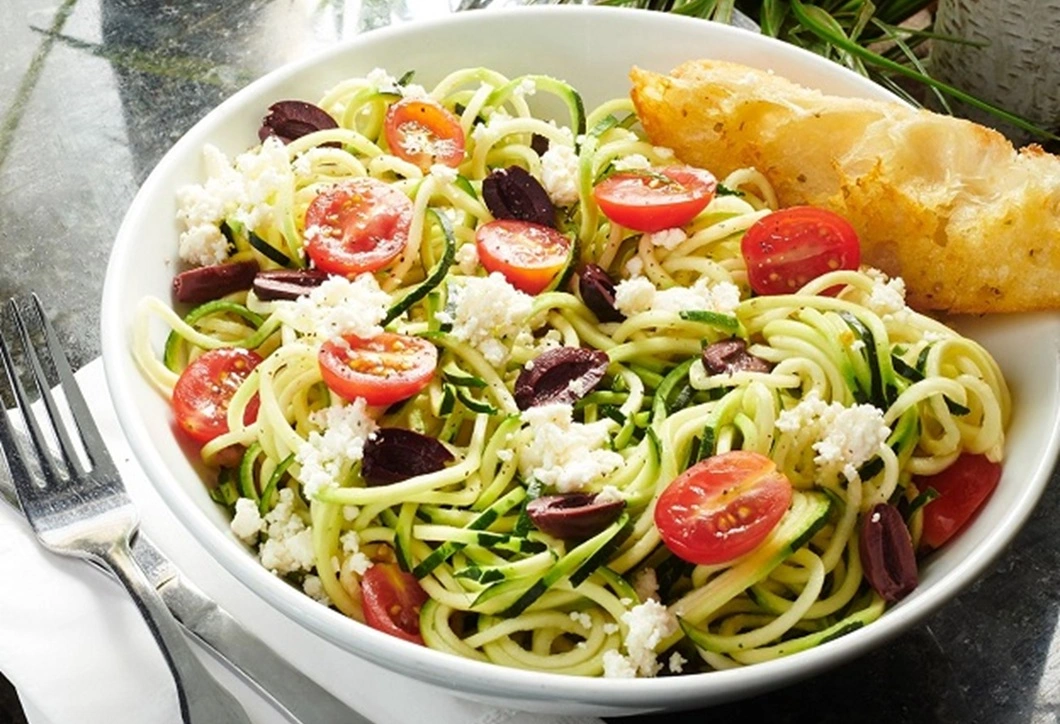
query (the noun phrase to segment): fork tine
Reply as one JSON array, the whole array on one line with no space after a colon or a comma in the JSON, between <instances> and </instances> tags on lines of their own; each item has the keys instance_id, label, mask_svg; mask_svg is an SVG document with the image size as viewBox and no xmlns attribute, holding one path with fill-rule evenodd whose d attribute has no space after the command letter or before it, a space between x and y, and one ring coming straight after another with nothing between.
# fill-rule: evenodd
<instances>
[{"instance_id":1,"label":"fork tine","mask_svg":"<svg viewBox=\"0 0 1060 724\"><path fill-rule=\"evenodd\" d=\"M31 403L26 390L20 378L10 350L7 337L0 331L0 357L18 409L38 456L41 471L50 485L54 484L62 479L54 463L54 458L49 449L42 431L30 407ZM25 467L25 461L21 459L21 450L14 442L15 436L5 411L5 425L11 444L8 451L12 456L20 459L21 464ZM21 494L23 490L16 477L16 484ZM32 489L32 485L27 479L26 484Z\"/></svg>"},{"instance_id":2,"label":"fork tine","mask_svg":"<svg viewBox=\"0 0 1060 724\"><path fill-rule=\"evenodd\" d=\"M82 443L92 465L97 472L117 472L95 420L75 378L67 357L63 350L57 334L44 311L43 306L37 294L33 293L31 298L44 335L49 356L60 383L67 404L80 434Z\"/></svg>"},{"instance_id":3,"label":"fork tine","mask_svg":"<svg viewBox=\"0 0 1060 724\"><path fill-rule=\"evenodd\" d=\"M5 404L0 403L0 450L6 453L5 458L11 481L17 492L17 497L25 499L31 491L26 489L35 487L31 482L31 473L25 461L18 439L19 435L15 430ZM0 393L5 392L18 401L11 379L11 370L7 362L7 352L3 337L0 334L0 355L3 359L3 366L4 373L0 375Z\"/></svg>"},{"instance_id":4,"label":"fork tine","mask_svg":"<svg viewBox=\"0 0 1060 724\"><path fill-rule=\"evenodd\" d=\"M21 313L15 299L9 301L25 356L28 360L37 386L59 443L64 463L82 475L85 470L51 390L52 386L44 370L39 355L38 348L34 343L26 322L26 316ZM52 365L60 376L60 382L66 382L62 378L58 363L45 330L45 334ZM33 298L36 320L47 320L35 294ZM64 385L64 395L67 387ZM35 331L38 325L34 325Z\"/></svg>"}]
</instances>

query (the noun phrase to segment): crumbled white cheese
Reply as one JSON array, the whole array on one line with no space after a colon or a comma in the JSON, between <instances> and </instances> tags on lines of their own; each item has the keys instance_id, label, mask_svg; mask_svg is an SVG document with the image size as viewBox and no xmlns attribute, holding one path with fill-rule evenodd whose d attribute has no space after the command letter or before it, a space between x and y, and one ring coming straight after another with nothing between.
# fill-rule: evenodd
<instances>
[{"instance_id":1,"label":"crumbled white cheese","mask_svg":"<svg viewBox=\"0 0 1060 724\"><path fill-rule=\"evenodd\" d=\"M886 274L876 269L866 268L865 273L873 279L873 286L865 305L880 316L892 315L900 312L906 308L905 299L906 289L904 281L901 277L888 278Z\"/></svg>"},{"instance_id":2,"label":"crumbled white cheese","mask_svg":"<svg viewBox=\"0 0 1060 724\"><path fill-rule=\"evenodd\" d=\"M636 276L629 279L625 279L618 282L615 288L615 308L628 317L651 309L657 290L652 282L645 277Z\"/></svg>"},{"instance_id":3,"label":"crumbled white cheese","mask_svg":"<svg viewBox=\"0 0 1060 724\"><path fill-rule=\"evenodd\" d=\"M289 488L281 488L277 505L264 517L264 528L267 538L260 546L259 555L262 565L267 569L277 574L284 574L303 570L307 571L313 568L315 560L312 539L312 530L303 520L295 509L294 491Z\"/></svg>"},{"instance_id":4,"label":"crumbled white cheese","mask_svg":"<svg viewBox=\"0 0 1060 724\"><path fill-rule=\"evenodd\" d=\"M462 274L469 276L474 275L478 268L479 262L479 258L476 243L468 242L460 246L457 250L455 256L455 261Z\"/></svg>"},{"instance_id":5,"label":"crumbled white cheese","mask_svg":"<svg viewBox=\"0 0 1060 724\"><path fill-rule=\"evenodd\" d=\"M684 665L689 662L680 653L675 651L672 654L668 662L668 667L671 673L678 674L682 673Z\"/></svg>"},{"instance_id":6,"label":"crumbled white cheese","mask_svg":"<svg viewBox=\"0 0 1060 724\"><path fill-rule=\"evenodd\" d=\"M639 598L641 601L652 600L659 600L658 590L659 586L655 568L650 567L646 567L637 571L632 580L632 585Z\"/></svg>"},{"instance_id":7,"label":"crumbled white cheese","mask_svg":"<svg viewBox=\"0 0 1060 724\"><path fill-rule=\"evenodd\" d=\"M602 626L602 630L606 635L610 635L618 632L619 628L618 624L612 622L608 622Z\"/></svg>"},{"instance_id":8,"label":"crumbled white cheese","mask_svg":"<svg viewBox=\"0 0 1060 724\"><path fill-rule=\"evenodd\" d=\"M549 148L541 157L541 181L552 202L558 206L568 206L578 203L580 198L578 189L579 169L579 157L573 148L567 145L552 143Z\"/></svg>"},{"instance_id":9,"label":"crumbled white cheese","mask_svg":"<svg viewBox=\"0 0 1060 724\"><path fill-rule=\"evenodd\" d=\"M363 576L366 571L374 564L360 549L360 538L358 532L351 530L341 535L340 541L345 558L344 568L352 571L359 576Z\"/></svg>"},{"instance_id":10,"label":"crumbled white cheese","mask_svg":"<svg viewBox=\"0 0 1060 724\"><path fill-rule=\"evenodd\" d=\"M457 169L444 164L436 163L431 165L429 173L431 177L435 178L439 183L448 183L455 182L458 177Z\"/></svg>"},{"instance_id":11,"label":"crumbled white cheese","mask_svg":"<svg viewBox=\"0 0 1060 724\"><path fill-rule=\"evenodd\" d=\"M345 505L342 510L344 520L350 522L356 519L361 512L359 506L349 505Z\"/></svg>"},{"instance_id":12,"label":"crumbled white cheese","mask_svg":"<svg viewBox=\"0 0 1060 724\"><path fill-rule=\"evenodd\" d=\"M781 412L776 421L776 428L781 432L804 435L815 440L811 445L817 453L814 463L823 468L841 470L849 480L856 476L856 469L875 455L890 435L890 428L883 422L883 412L869 404L846 407L837 402L825 403L815 389L805 396L795 407Z\"/></svg>"},{"instance_id":13,"label":"crumbled white cheese","mask_svg":"<svg viewBox=\"0 0 1060 724\"><path fill-rule=\"evenodd\" d=\"M952 337L952 335L943 332L939 332L932 330L928 330L923 333L922 340L929 343L934 343L943 341Z\"/></svg>"},{"instance_id":14,"label":"crumbled white cheese","mask_svg":"<svg viewBox=\"0 0 1060 724\"><path fill-rule=\"evenodd\" d=\"M252 543L257 539L259 532L263 529L264 522L260 515L257 502L250 499L241 497L236 501L234 515L229 527L234 534L246 543Z\"/></svg>"},{"instance_id":15,"label":"crumbled white cheese","mask_svg":"<svg viewBox=\"0 0 1060 724\"><path fill-rule=\"evenodd\" d=\"M366 80L378 90L381 92L392 92L398 89L397 79L382 68L375 68L366 75Z\"/></svg>"},{"instance_id":16,"label":"crumbled white cheese","mask_svg":"<svg viewBox=\"0 0 1060 724\"><path fill-rule=\"evenodd\" d=\"M648 158L641 154L632 154L622 158L615 159L612 165L616 171L631 171L646 170L650 169L652 164Z\"/></svg>"},{"instance_id":17,"label":"crumbled white cheese","mask_svg":"<svg viewBox=\"0 0 1060 724\"><path fill-rule=\"evenodd\" d=\"M276 303L276 312L287 325L304 334L313 334L323 341L348 333L367 340L383 332L380 323L385 316L391 302L390 295L381 289L373 275L365 273L358 276L352 281L340 276L332 276L309 293L294 300L284 301Z\"/></svg>"},{"instance_id":18,"label":"crumbled white cheese","mask_svg":"<svg viewBox=\"0 0 1060 724\"><path fill-rule=\"evenodd\" d=\"M299 478L306 496L312 497L323 487L335 486L348 472L351 465L363 457L364 446L378 428L376 422L367 412L367 406L364 398L358 398L351 403L331 406L310 414L310 421L321 428L322 432L312 431L296 452L296 461L300 466Z\"/></svg>"},{"instance_id":19,"label":"crumbled white cheese","mask_svg":"<svg viewBox=\"0 0 1060 724\"><path fill-rule=\"evenodd\" d=\"M660 146L654 146L653 151L660 160L669 160L675 158L675 152L671 148Z\"/></svg>"},{"instance_id":20,"label":"crumbled white cheese","mask_svg":"<svg viewBox=\"0 0 1060 724\"><path fill-rule=\"evenodd\" d=\"M306 575L303 581L303 591L309 596L315 600L327 606L331 606L331 601L324 589L321 579L315 575Z\"/></svg>"},{"instance_id":21,"label":"crumbled white cheese","mask_svg":"<svg viewBox=\"0 0 1060 724\"><path fill-rule=\"evenodd\" d=\"M191 264L201 266L208 266L222 263L229 256L229 241L215 223L192 226L180 234L179 241L179 255L185 261Z\"/></svg>"},{"instance_id":22,"label":"crumbled white cheese","mask_svg":"<svg viewBox=\"0 0 1060 724\"><path fill-rule=\"evenodd\" d=\"M628 632L624 640L625 656L616 651L604 652L604 676L613 678L654 677L663 667L657 660L655 649L667 637L674 633L678 627L677 619L662 603L649 599L623 614L622 621L628 626Z\"/></svg>"},{"instance_id":23,"label":"crumbled white cheese","mask_svg":"<svg viewBox=\"0 0 1060 724\"><path fill-rule=\"evenodd\" d=\"M400 87L401 94L404 98L415 99L429 98L429 93L423 85L409 83L410 84Z\"/></svg>"},{"instance_id":24,"label":"crumbled white cheese","mask_svg":"<svg viewBox=\"0 0 1060 724\"><path fill-rule=\"evenodd\" d=\"M732 314L740 303L740 292L737 286L729 282L720 282L713 284L703 278L698 279L691 287L677 286L659 291L649 279L637 276L619 281L615 290L615 307L627 317L646 311L713 311L726 314Z\"/></svg>"},{"instance_id":25,"label":"crumbled white cheese","mask_svg":"<svg viewBox=\"0 0 1060 724\"><path fill-rule=\"evenodd\" d=\"M648 239L651 244L671 251L688 239L687 235L681 228L670 228L648 234Z\"/></svg>"},{"instance_id":26,"label":"crumbled white cheese","mask_svg":"<svg viewBox=\"0 0 1060 724\"><path fill-rule=\"evenodd\" d=\"M178 208L177 217L186 226L178 241L180 257L191 264L204 265L221 263L228 255L227 243L219 229L221 222L230 217L253 230L275 221L273 205L280 189L293 184L294 176L285 146L278 138L270 136L257 148L239 155L233 164L217 147L207 144L203 150L207 176L205 183L180 186L176 192Z\"/></svg>"},{"instance_id":27,"label":"crumbled white cheese","mask_svg":"<svg viewBox=\"0 0 1060 724\"><path fill-rule=\"evenodd\" d=\"M636 678L637 674L636 668L631 664L629 660L618 651L614 649L609 649L603 653L602 660L604 670L603 674L605 678Z\"/></svg>"},{"instance_id":28,"label":"crumbled white cheese","mask_svg":"<svg viewBox=\"0 0 1060 724\"><path fill-rule=\"evenodd\" d=\"M547 486L551 486L561 493L575 492L615 471L624 463L623 457L609 448L608 422L603 420L587 424L574 422L572 405L556 403L532 407L522 412L522 419L528 425L529 439L520 453L520 470L524 477L532 477Z\"/></svg>"},{"instance_id":29,"label":"crumbled white cheese","mask_svg":"<svg viewBox=\"0 0 1060 724\"><path fill-rule=\"evenodd\" d=\"M532 309L533 298L516 289L497 271L486 277L470 277L454 278L449 284L449 300L452 308L437 314L439 321L452 324L452 335L478 349L490 364L500 367L507 359L509 347L506 341L513 340L527 327Z\"/></svg>"},{"instance_id":30,"label":"crumbled white cheese","mask_svg":"<svg viewBox=\"0 0 1060 724\"><path fill-rule=\"evenodd\" d=\"M501 449L497 451L497 457L502 463L506 463L512 460L514 456L514 452L508 449Z\"/></svg>"},{"instance_id":31,"label":"crumbled white cheese","mask_svg":"<svg viewBox=\"0 0 1060 724\"><path fill-rule=\"evenodd\" d=\"M638 256L634 255L625 263L625 270L629 278L632 278L641 276L643 272L644 266L643 260Z\"/></svg>"},{"instance_id":32,"label":"crumbled white cheese","mask_svg":"<svg viewBox=\"0 0 1060 724\"><path fill-rule=\"evenodd\" d=\"M625 497L619 489L612 485L606 485L595 496L594 501L599 504L624 501Z\"/></svg>"},{"instance_id":33,"label":"crumbled white cheese","mask_svg":"<svg viewBox=\"0 0 1060 724\"><path fill-rule=\"evenodd\" d=\"M535 94L537 90L537 86L535 80L532 78L523 78L517 86L513 90L513 94L518 97L531 96Z\"/></svg>"},{"instance_id":34,"label":"crumbled white cheese","mask_svg":"<svg viewBox=\"0 0 1060 724\"><path fill-rule=\"evenodd\" d=\"M592 618L587 612L571 611L569 615L571 619L577 623L583 628L587 630L590 630L592 626Z\"/></svg>"}]
</instances>

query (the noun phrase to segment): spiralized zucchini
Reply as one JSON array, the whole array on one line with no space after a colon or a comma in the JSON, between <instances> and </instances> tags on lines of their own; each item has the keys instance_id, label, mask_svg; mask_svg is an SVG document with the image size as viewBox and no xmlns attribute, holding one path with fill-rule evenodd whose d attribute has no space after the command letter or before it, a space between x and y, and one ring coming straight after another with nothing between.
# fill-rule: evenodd
<instances>
[{"instance_id":1,"label":"spiralized zucchini","mask_svg":"<svg viewBox=\"0 0 1060 724\"><path fill-rule=\"evenodd\" d=\"M319 102L341 127L312 133L286 145L287 163L271 176L276 186L247 214L228 204L223 220L232 245L230 261L250 259L274 269L277 257L304 266L304 212L319 192L346 178L368 176L390 183L412 199L414 214L404 255L376 276L392 303L386 330L429 338L439 349L438 373L423 392L401 404L368 411L378 425L417 430L443 441L456 458L444 469L382 487L365 486L356 456L335 459L329 485L307 487L303 451L311 437L324 435L328 408L347 404L323 385L317 358L323 338L292 326L289 302L263 302L245 291L182 313L156 298L143 301L134 353L145 374L168 396L182 370L205 350L227 346L250 347L264 357L228 408L229 432L202 447L204 461L221 469L215 493L246 525L233 525L279 575L353 618L364 619L358 580L371 562L395 561L416 576L429 596L419 625L426 645L460 656L513 667L577 675L635 675L727 668L782 656L816 645L875 620L886 606L865 580L858 550L858 517L879 501L897 503L918 542L923 498L912 477L941 471L964 451L1001 459L1011 401L1000 370L985 350L942 324L903 306L900 283L871 270L830 272L791 295L752 297L740 248L741 234L776 207L776 196L762 175L749 168L722 179L719 193L673 243L611 224L595 205L591 187L614 169L676 164L670 152L643 139L629 99L615 99L584 115L579 95L563 82L538 76L508 79L488 68L455 71L426 93L458 116L468 144L457 173L422 170L389 152L383 130L386 109L410 90L377 72L336 85ZM575 157L575 201L557 209L562 231L573 240L577 263L596 262L623 284L634 276L650 281L659 300L667 290L700 289L700 303L644 304L619 323L600 323L570 284L535 296L519 328L488 349L450 331L457 289L465 279L487 276L470 251L478 226L493 219L481 196L482 179L493 169L519 164L540 180L547 171L535 136ZM603 382L574 405L570 426L599 425L620 462L576 487L625 499L623 517L587 541L562 541L533 528L524 511L527 501L546 492L529 461L535 433L513 401L513 383L525 364L559 344L603 350L611 361ZM673 556L662 543L653 518L657 495L682 471L707 456L740 449L769 455L796 488L791 509L770 536L753 552L722 566L693 566ZM815 424L782 424L807 399L845 408L873 405L890 431L888 439L854 467L821 460ZM770 372L708 373L700 357L702 346L732 337L746 339L749 352L773 365ZM547 95L570 115L557 123L535 116L532 107ZM170 331L165 350L151 348L149 326L162 324ZM729 307L708 294L725 284L740 292ZM646 635L643 618L654 611L661 622ZM253 422L244 414L254 399L260 407ZM241 464L231 468L231 450L244 451ZM667 609L642 604L649 596Z\"/></svg>"}]
</instances>

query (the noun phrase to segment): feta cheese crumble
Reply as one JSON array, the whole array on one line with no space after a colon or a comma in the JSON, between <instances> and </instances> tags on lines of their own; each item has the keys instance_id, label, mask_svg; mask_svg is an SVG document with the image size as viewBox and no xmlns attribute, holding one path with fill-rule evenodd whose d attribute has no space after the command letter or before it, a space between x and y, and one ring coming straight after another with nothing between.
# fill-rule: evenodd
<instances>
[{"instance_id":1,"label":"feta cheese crumble","mask_svg":"<svg viewBox=\"0 0 1060 724\"><path fill-rule=\"evenodd\" d=\"M579 157L572 147L561 144L551 143L549 148L541 157L541 181L552 202L558 206L568 206L578 203L580 199L578 188L579 166Z\"/></svg>"},{"instance_id":2,"label":"feta cheese crumble","mask_svg":"<svg viewBox=\"0 0 1060 724\"><path fill-rule=\"evenodd\" d=\"M631 609L621 616L628 629L624 644L626 655L612 649L604 654L604 676L612 678L654 677L663 667L657 660L655 649L664 639L674 633L678 627L676 617L661 603L650 599Z\"/></svg>"},{"instance_id":3,"label":"feta cheese crumble","mask_svg":"<svg viewBox=\"0 0 1060 724\"><path fill-rule=\"evenodd\" d=\"M235 535L248 544L255 542L259 533L263 529L264 522L259 512L258 504L253 500L241 497L236 501L233 519L230 524L230 529Z\"/></svg>"},{"instance_id":4,"label":"feta cheese crumble","mask_svg":"<svg viewBox=\"0 0 1060 724\"><path fill-rule=\"evenodd\" d=\"M228 256L228 243L218 227L229 216L250 229L256 229L274 220L273 204L280 189L293 186L294 176L285 146L277 137L268 137L259 148L240 154L232 164L226 155L215 146L207 144L203 150L207 176L205 183L184 185L176 190L177 218L184 223L185 229L180 235L178 244L180 257L191 264L202 266L222 263Z\"/></svg>"},{"instance_id":5,"label":"feta cheese crumble","mask_svg":"<svg viewBox=\"0 0 1060 724\"><path fill-rule=\"evenodd\" d=\"M648 234L648 239L651 244L672 251L680 244L688 239L687 235L681 228L671 228Z\"/></svg>"},{"instance_id":6,"label":"feta cheese crumble","mask_svg":"<svg viewBox=\"0 0 1060 724\"><path fill-rule=\"evenodd\" d=\"M887 440L892 430L883 422L883 412L869 404L846 407L837 402L825 403L815 389L805 396L795 407L781 412L776 421L776 428L782 432L805 436L815 440L811 445L817 453L814 459L815 464L826 469L841 470L848 479L854 479L858 467L869 460Z\"/></svg>"},{"instance_id":7,"label":"feta cheese crumble","mask_svg":"<svg viewBox=\"0 0 1060 724\"><path fill-rule=\"evenodd\" d=\"M300 466L299 478L306 496L312 497L323 487L335 486L349 471L352 464L363 457L364 445L374 434L378 428L376 422L367 412L367 404L363 398L357 398L353 403L342 405L334 405L310 414L310 421L321 428L322 432L312 431L296 452L296 461Z\"/></svg>"},{"instance_id":8,"label":"feta cheese crumble","mask_svg":"<svg viewBox=\"0 0 1060 724\"><path fill-rule=\"evenodd\" d=\"M712 284L706 279L700 278L690 287L677 286L662 290L657 289L651 281L645 277L637 276L617 282L615 292L615 307L627 317L647 311L713 311L726 314L733 314L740 302L740 292L737 286L729 282L720 282Z\"/></svg>"},{"instance_id":9,"label":"feta cheese crumble","mask_svg":"<svg viewBox=\"0 0 1060 724\"><path fill-rule=\"evenodd\" d=\"M476 244L472 242L467 242L462 245L456 250L455 257L455 261L462 274L469 276L474 275L478 268L479 262L479 257Z\"/></svg>"},{"instance_id":10,"label":"feta cheese crumble","mask_svg":"<svg viewBox=\"0 0 1060 724\"><path fill-rule=\"evenodd\" d=\"M624 461L623 457L609 448L608 422L603 420L587 424L574 422L572 405L555 403L532 407L521 413L529 434L525 447L520 452L520 470L525 478L533 477L544 485L553 487L560 493L576 492L593 482L602 479L620 467Z\"/></svg>"},{"instance_id":11,"label":"feta cheese crumble","mask_svg":"<svg viewBox=\"0 0 1060 724\"><path fill-rule=\"evenodd\" d=\"M361 577L373 565L372 561L360 550L360 538L357 531L351 530L343 534L340 538L343 552L346 556L343 567L344 569L349 570Z\"/></svg>"},{"instance_id":12,"label":"feta cheese crumble","mask_svg":"<svg viewBox=\"0 0 1060 724\"><path fill-rule=\"evenodd\" d=\"M280 501L264 518L264 528L267 538L259 548L259 557L263 566L276 574L285 574L303 570L307 571L313 568L315 559L312 541L312 530L303 520L295 509L294 491L289 488L281 488L278 495Z\"/></svg>"},{"instance_id":13,"label":"feta cheese crumble","mask_svg":"<svg viewBox=\"0 0 1060 724\"><path fill-rule=\"evenodd\" d=\"M906 308L905 300L906 290L904 280L900 277L889 278L886 274L876 269L866 268L865 273L873 279L873 286L865 305L880 316L893 315L898 313Z\"/></svg>"},{"instance_id":14,"label":"feta cheese crumble","mask_svg":"<svg viewBox=\"0 0 1060 724\"><path fill-rule=\"evenodd\" d=\"M436 315L440 322L452 324L452 335L478 349L492 366L500 366L508 359L509 347L506 341L512 340L523 332L529 321L533 300L530 296L516 289L497 271L486 277L468 277L452 280L449 287L450 308Z\"/></svg>"},{"instance_id":15,"label":"feta cheese crumble","mask_svg":"<svg viewBox=\"0 0 1060 724\"><path fill-rule=\"evenodd\" d=\"M374 337L383 331L380 325L391 303L390 295L380 288L374 276L366 273L358 276L352 281L340 276L332 276L309 293L294 300L277 302L276 312L287 325L304 334L314 335L323 340L346 334L368 339Z\"/></svg>"},{"instance_id":16,"label":"feta cheese crumble","mask_svg":"<svg viewBox=\"0 0 1060 724\"><path fill-rule=\"evenodd\" d=\"M303 581L303 591L310 597L326 606L331 606L331 601L324 589L321 579L315 575L306 575Z\"/></svg>"}]
</instances>

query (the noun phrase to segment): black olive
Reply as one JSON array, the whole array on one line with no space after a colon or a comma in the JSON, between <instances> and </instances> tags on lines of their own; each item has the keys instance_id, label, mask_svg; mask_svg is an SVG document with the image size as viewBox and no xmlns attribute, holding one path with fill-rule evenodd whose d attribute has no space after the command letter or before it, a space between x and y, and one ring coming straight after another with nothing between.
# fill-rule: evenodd
<instances>
[{"instance_id":1,"label":"black olive","mask_svg":"<svg viewBox=\"0 0 1060 724\"><path fill-rule=\"evenodd\" d=\"M310 133L321 130L337 128L338 124L326 111L310 103L294 100L278 101L270 106L258 134L261 141L272 135L279 137L284 143L288 143Z\"/></svg>"},{"instance_id":2,"label":"black olive","mask_svg":"<svg viewBox=\"0 0 1060 724\"><path fill-rule=\"evenodd\" d=\"M454 459L452 453L438 440L404 428L380 428L365 445L361 475L370 486L385 485L443 469L447 463Z\"/></svg>"},{"instance_id":3,"label":"black olive","mask_svg":"<svg viewBox=\"0 0 1060 724\"><path fill-rule=\"evenodd\" d=\"M482 194L483 200L493 216L498 219L509 219L525 221L555 228L555 209L547 193L540 183L526 170L518 166L512 166L505 169L495 170L484 179L482 185Z\"/></svg>"},{"instance_id":4,"label":"black olive","mask_svg":"<svg viewBox=\"0 0 1060 724\"><path fill-rule=\"evenodd\" d=\"M517 405L522 410L537 406L554 403L572 404L593 389L605 375L609 362L607 354L601 351L574 347L558 347L546 351L528 363L520 373L515 383L514 394Z\"/></svg>"},{"instance_id":5,"label":"black olive","mask_svg":"<svg viewBox=\"0 0 1060 724\"><path fill-rule=\"evenodd\" d=\"M580 493L539 497L529 502L526 508L527 515L538 529L552 536L563 539L581 539L590 537L604 529L618 518L626 503L622 500L609 500L597 503L598 496Z\"/></svg>"},{"instance_id":6,"label":"black olive","mask_svg":"<svg viewBox=\"0 0 1060 724\"><path fill-rule=\"evenodd\" d=\"M768 362L747 352L747 345L743 340L734 338L720 341L710 344L702 350L702 359L705 369L712 374L726 373L730 374L741 371L762 372L769 372L772 367Z\"/></svg>"},{"instance_id":7,"label":"black olive","mask_svg":"<svg viewBox=\"0 0 1060 724\"><path fill-rule=\"evenodd\" d=\"M578 289L583 301L601 322L620 322L625 319L624 315L615 308L615 283L603 268L594 264L586 264L578 274Z\"/></svg>"}]
</instances>

